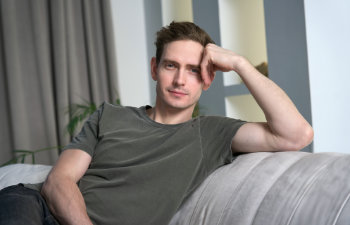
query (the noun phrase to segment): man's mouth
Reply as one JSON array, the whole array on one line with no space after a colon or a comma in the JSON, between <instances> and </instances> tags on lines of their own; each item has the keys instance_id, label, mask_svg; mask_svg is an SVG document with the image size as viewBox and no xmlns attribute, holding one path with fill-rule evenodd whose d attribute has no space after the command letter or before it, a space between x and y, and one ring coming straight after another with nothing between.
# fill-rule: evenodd
<instances>
[{"instance_id":1,"label":"man's mouth","mask_svg":"<svg viewBox=\"0 0 350 225\"><path fill-rule=\"evenodd\" d=\"M178 90L169 90L170 93L175 96L179 96L177 97L188 95L188 93L184 91Z\"/></svg>"}]
</instances>

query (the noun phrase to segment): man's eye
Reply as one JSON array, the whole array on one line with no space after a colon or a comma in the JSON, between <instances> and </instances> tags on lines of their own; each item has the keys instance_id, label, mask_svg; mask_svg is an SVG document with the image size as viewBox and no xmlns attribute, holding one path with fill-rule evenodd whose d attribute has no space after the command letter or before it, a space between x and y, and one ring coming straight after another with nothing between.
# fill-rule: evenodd
<instances>
[{"instance_id":1,"label":"man's eye","mask_svg":"<svg viewBox=\"0 0 350 225\"><path fill-rule=\"evenodd\" d=\"M200 70L197 68L192 68L191 71L193 73L200 74Z\"/></svg>"},{"instance_id":2,"label":"man's eye","mask_svg":"<svg viewBox=\"0 0 350 225\"><path fill-rule=\"evenodd\" d=\"M175 67L174 64L169 63L165 65L167 69L168 68L174 68Z\"/></svg>"}]
</instances>

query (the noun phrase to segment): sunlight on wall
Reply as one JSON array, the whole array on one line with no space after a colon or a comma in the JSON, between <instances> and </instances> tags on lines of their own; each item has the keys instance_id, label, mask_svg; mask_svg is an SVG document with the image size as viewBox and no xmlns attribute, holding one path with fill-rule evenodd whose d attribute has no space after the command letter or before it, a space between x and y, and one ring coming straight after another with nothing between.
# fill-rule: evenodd
<instances>
[{"instance_id":1,"label":"sunlight on wall","mask_svg":"<svg viewBox=\"0 0 350 225\"><path fill-rule=\"evenodd\" d=\"M233 96L225 98L226 110L226 114L229 115L233 115L230 117L247 121L252 122L266 122L266 120L263 112L253 97L249 94L247 95Z\"/></svg>"},{"instance_id":2,"label":"sunlight on wall","mask_svg":"<svg viewBox=\"0 0 350 225\"><path fill-rule=\"evenodd\" d=\"M257 65L263 62L267 62L266 41L264 15L263 0L250 1L242 0L219 0L219 12L221 40L222 47L226 48L246 57L253 65ZM241 82L239 76L234 72L224 73L224 85L233 85Z\"/></svg>"},{"instance_id":3,"label":"sunlight on wall","mask_svg":"<svg viewBox=\"0 0 350 225\"><path fill-rule=\"evenodd\" d=\"M192 4L192 0L179 0L173 1L175 0L161 0L162 10L162 21L164 26L167 25L173 21L173 20L178 21L189 21L193 22Z\"/></svg>"},{"instance_id":4,"label":"sunlight on wall","mask_svg":"<svg viewBox=\"0 0 350 225\"><path fill-rule=\"evenodd\" d=\"M267 62L266 41L264 15L263 0L252 1L238 0L219 0L219 8L220 30L221 41L222 47L233 51L245 57L255 66L263 62ZM238 96L225 97L226 112L226 116L235 118L239 118L250 121L266 121L262 111L251 95L242 95ZM242 82L240 78L234 71L230 72L224 73L224 85L227 86L239 84Z\"/></svg>"}]
</instances>

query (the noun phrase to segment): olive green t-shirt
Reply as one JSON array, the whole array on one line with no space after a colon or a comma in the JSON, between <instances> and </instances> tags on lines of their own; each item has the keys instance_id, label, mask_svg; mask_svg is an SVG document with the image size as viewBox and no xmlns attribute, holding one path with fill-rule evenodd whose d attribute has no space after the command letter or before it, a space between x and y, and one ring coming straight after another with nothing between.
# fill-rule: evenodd
<instances>
[{"instance_id":1,"label":"olive green t-shirt","mask_svg":"<svg viewBox=\"0 0 350 225\"><path fill-rule=\"evenodd\" d=\"M167 224L189 194L216 168L232 161L232 154L230 148L232 138L238 129L245 122L228 118L211 116L195 118L187 122L174 125L167 125L158 123L150 119L146 112L146 107L137 108L116 106L104 103L89 119L84 125L81 131L65 149L81 149L92 156L92 161L87 171L78 183L86 204L88 214L94 224L109 225L136 225L143 224L158 225Z\"/></svg>"}]
</instances>

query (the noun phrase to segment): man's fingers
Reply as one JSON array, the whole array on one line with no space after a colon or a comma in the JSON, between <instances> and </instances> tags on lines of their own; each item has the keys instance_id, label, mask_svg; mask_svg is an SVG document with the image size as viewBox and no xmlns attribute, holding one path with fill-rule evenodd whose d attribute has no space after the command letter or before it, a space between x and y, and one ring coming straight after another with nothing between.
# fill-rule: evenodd
<instances>
[{"instance_id":1,"label":"man's fingers","mask_svg":"<svg viewBox=\"0 0 350 225\"><path fill-rule=\"evenodd\" d=\"M215 75L214 66L211 61L210 58L210 56L207 48L205 48L203 54L203 56L201 64L201 74L204 85L203 89L206 90L210 87L211 84L214 79Z\"/></svg>"},{"instance_id":2,"label":"man's fingers","mask_svg":"<svg viewBox=\"0 0 350 225\"><path fill-rule=\"evenodd\" d=\"M208 89L211 83L211 78L210 80L211 73L210 75L211 71L211 68L210 70L211 65L208 60L204 59L202 62L201 67L201 73L202 79L204 84L203 89L206 90Z\"/></svg>"}]
</instances>

